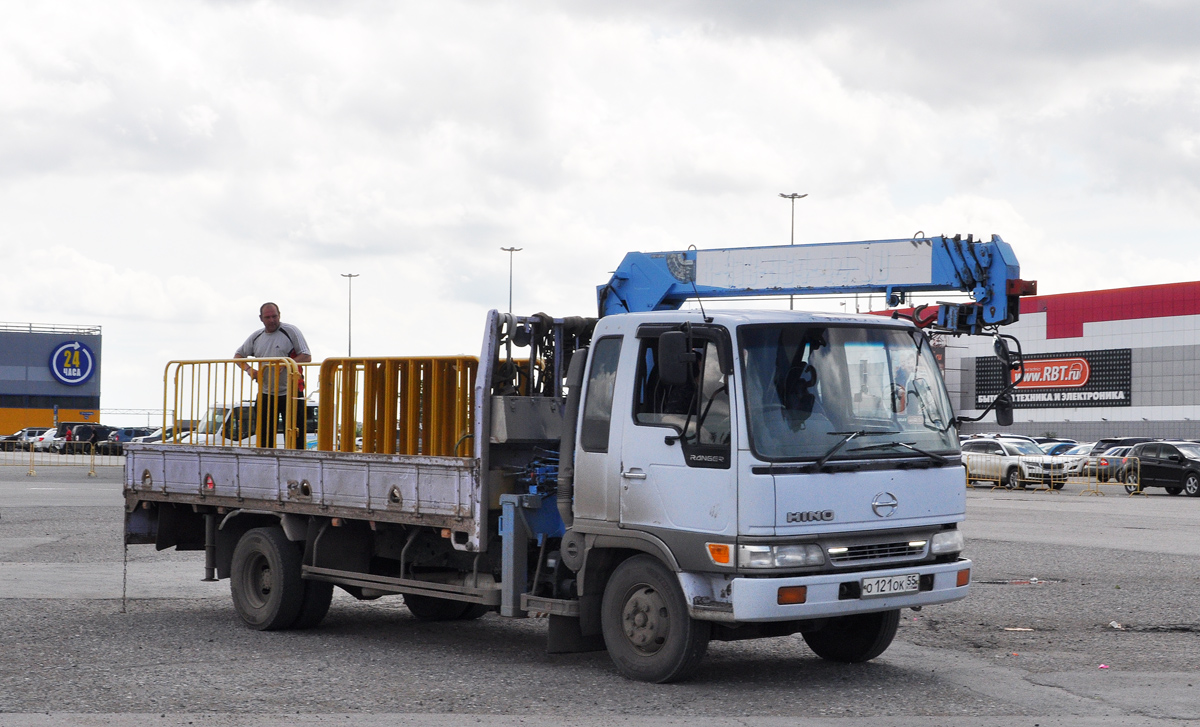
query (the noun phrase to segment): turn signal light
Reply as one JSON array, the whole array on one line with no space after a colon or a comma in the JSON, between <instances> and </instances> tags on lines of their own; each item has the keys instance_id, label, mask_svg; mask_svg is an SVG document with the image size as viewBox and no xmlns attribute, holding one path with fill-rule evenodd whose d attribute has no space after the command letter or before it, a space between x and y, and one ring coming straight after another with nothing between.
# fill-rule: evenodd
<instances>
[{"instance_id":1,"label":"turn signal light","mask_svg":"<svg viewBox=\"0 0 1200 727\"><path fill-rule=\"evenodd\" d=\"M791 605L802 604L806 602L807 589L806 586L791 586L787 587L782 587L778 589L777 600L777 605Z\"/></svg>"},{"instance_id":2,"label":"turn signal light","mask_svg":"<svg viewBox=\"0 0 1200 727\"><path fill-rule=\"evenodd\" d=\"M706 545L711 559L714 564L727 565L731 564L731 549L728 544L718 543L707 543Z\"/></svg>"},{"instance_id":3,"label":"turn signal light","mask_svg":"<svg viewBox=\"0 0 1200 727\"><path fill-rule=\"evenodd\" d=\"M965 569L957 572L957 576L956 587L963 587L968 585L970 581L970 569Z\"/></svg>"}]
</instances>

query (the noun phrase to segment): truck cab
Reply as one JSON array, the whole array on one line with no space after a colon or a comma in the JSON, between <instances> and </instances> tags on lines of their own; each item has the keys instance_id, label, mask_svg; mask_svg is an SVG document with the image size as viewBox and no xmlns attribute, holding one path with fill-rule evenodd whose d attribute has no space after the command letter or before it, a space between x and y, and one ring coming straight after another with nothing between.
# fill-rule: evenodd
<instances>
[{"instance_id":1,"label":"truck cab","mask_svg":"<svg viewBox=\"0 0 1200 727\"><path fill-rule=\"evenodd\" d=\"M879 641L890 642L899 608L953 601L967 596L970 563L959 557L963 542L956 525L965 518L965 480L949 398L926 335L909 321L867 316L771 311L724 312L674 311L612 315L597 321L582 390L575 455L573 519L563 541L564 552L633 545L675 571L692 619L713 622L713 637L745 637L774 623L774 632L819 632L827 619L856 614L882 614L870 647L843 654L850 662L870 658Z\"/></svg>"}]
</instances>

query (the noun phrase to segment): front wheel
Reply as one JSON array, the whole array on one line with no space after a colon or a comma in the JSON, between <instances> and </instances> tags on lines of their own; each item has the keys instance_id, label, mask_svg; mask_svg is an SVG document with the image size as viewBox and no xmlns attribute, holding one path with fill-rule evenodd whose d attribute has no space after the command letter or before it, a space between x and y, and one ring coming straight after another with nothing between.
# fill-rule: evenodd
<instances>
[{"instance_id":1,"label":"front wheel","mask_svg":"<svg viewBox=\"0 0 1200 727\"><path fill-rule=\"evenodd\" d=\"M1200 496L1200 477L1195 473L1187 473L1184 477L1182 482L1183 492L1189 496L1194 497Z\"/></svg>"},{"instance_id":2,"label":"front wheel","mask_svg":"<svg viewBox=\"0 0 1200 727\"><path fill-rule=\"evenodd\" d=\"M804 640L817 655L825 660L846 663L860 663L875 658L884 652L893 640L898 627L900 610L852 615L835 618L822 628L816 631L802 633Z\"/></svg>"},{"instance_id":3,"label":"front wheel","mask_svg":"<svg viewBox=\"0 0 1200 727\"><path fill-rule=\"evenodd\" d=\"M1018 468L1012 468L1007 474L1005 480L1005 487L1010 490L1023 488Z\"/></svg>"},{"instance_id":4,"label":"front wheel","mask_svg":"<svg viewBox=\"0 0 1200 727\"><path fill-rule=\"evenodd\" d=\"M289 628L296 622L304 602L305 584L301 577L301 555L298 548L287 539L280 527L262 527L249 530L241 537L234 551L231 566L231 591L235 608L246 625L257 630L276 630Z\"/></svg>"},{"instance_id":5,"label":"front wheel","mask_svg":"<svg viewBox=\"0 0 1200 727\"><path fill-rule=\"evenodd\" d=\"M603 638L609 654L620 673L631 680L666 683L685 679L695 670L706 652L710 636L709 623L691 620L683 592L676 576L656 559L647 555L638 555L621 562L604 588L601 612Z\"/></svg>"}]
</instances>

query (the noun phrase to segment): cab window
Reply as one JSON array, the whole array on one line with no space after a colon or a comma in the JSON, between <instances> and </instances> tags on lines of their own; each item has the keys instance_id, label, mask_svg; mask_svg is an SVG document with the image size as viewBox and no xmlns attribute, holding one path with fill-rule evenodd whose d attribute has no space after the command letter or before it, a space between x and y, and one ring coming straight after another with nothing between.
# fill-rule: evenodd
<instances>
[{"instance_id":1,"label":"cab window","mask_svg":"<svg viewBox=\"0 0 1200 727\"><path fill-rule=\"evenodd\" d=\"M638 372L634 391L633 414L634 423L640 426L671 428L683 446L686 462L693 467L729 468L730 457L731 423L728 377L721 369L719 343L696 337L692 350L696 357L690 365L690 374L682 384L671 385L662 381L658 372L658 337L642 338L638 360Z\"/></svg>"},{"instance_id":2,"label":"cab window","mask_svg":"<svg viewBox=\"0 0 1200 727\"><path fill-rule=\"evenodd\" d=\"M580 435L580 444L585 451L604 453L608 451L612 406L622 339L618 337L605 337L594 343L591 366L588 377L585 394L584 411Z\"/></svg>"}]
</instances>

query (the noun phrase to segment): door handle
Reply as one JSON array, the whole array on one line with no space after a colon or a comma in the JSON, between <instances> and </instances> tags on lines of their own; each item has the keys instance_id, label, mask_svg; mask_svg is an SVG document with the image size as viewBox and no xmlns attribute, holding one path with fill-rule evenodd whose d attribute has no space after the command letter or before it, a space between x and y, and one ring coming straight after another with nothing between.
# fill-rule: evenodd
<instances>
[{"instance_id":1,"label":"door handle","mask_svg":"<svg viewBox=\"0 0 1200 727\"><path fill-rule=\"evenodd\" d=\"M634 469L629 471L622 471L621 476L626 479L630 479L643 480L647 479L647 473Z\"/></svg>"}]
</instances>

